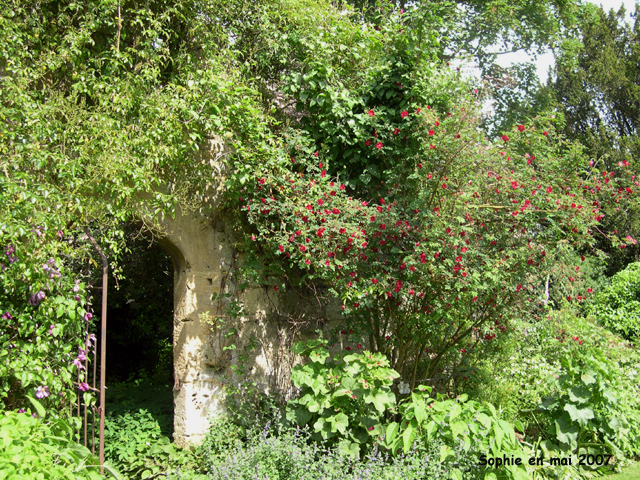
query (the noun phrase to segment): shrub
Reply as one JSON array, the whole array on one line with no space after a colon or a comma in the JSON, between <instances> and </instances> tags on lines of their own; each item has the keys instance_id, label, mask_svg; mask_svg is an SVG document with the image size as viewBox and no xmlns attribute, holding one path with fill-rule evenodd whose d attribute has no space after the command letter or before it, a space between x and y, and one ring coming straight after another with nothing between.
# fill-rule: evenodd
<instances>
[{"instance_id":1,"label":"shrub","mask_svg":"<svg viewBox=\"0 0 640 480\"><path fill-rule=\"evenodd\" d=\"M4 412L0 417L0 478L8 480L33 480L46 478L83 479L101 479L98 460L87 448L72 441L73 428L63 420L46 421L44 408L34 401L37 413L19 412ZM117 471L107 464L105 471L108 475L118 479L121 478Z\"/></svg>"},{"instance_id":2,"label":"shrub","mask_svg":"<svg viewBox=\"0 0 640 480\"><path fill-rule=\"evenodd\" d=\"M365 351L326 361L329 356L323 339L296 343L294 352L308 356L311 361L305 365L296 366L292 374L292 382L301 389L299 397L289 403L294 409L288 417L300 425L309 427L313 433L312 439L328 441L328 445L339 445L339 451L355 458L368 448L383 448L395 455L401 450L406 456L414 447L414 442L422 440L428 445L439 444L439 462L446 466L448 457L454 456L457 448L465 455L485 454L495 456L523 457L524 452L516 439L513 425L501 419L492 404L467 401L467 394L453 400L438 394L436 399L430 397L431 387L420 385L405 399L399 402L391 389L393 380L399 376L389 365L384 355ZM510 478L526 478L525 467L507 466L495 471ZM455 478L460 478L463 472L457 467L451 470Z\"/></svg>"},{"instance_id":3,"label":"shrub","mask_svg":"<svg viewBox=\"0 0 640 480\"><path fill-rule=\"evenodd\" d=\"M183 466L189 469L197 468L195 457L191 451L181 449L171 442L170 438L162 434L160 425L149 412L143 409L108 417L105 425L105 456L130 479L163 478L171 468Z\"/></svg>"},{"instance_id":4,"label":"shrub","mask_svg":"<svg viewBox=\"0 0 640 480\"><path fill-rule=\"evenodd\" d=\"M538 408L550 415L552 422L551 428L547 432L552 443L547 443L547 448L578 454L613 454L620 460L638 451L638 431L640 416L636 410L625 397L633 393L623 386L620 377L622 373L615 363L605 357L602 351L594 348L585 351L576 350L561 357L562 373L553 379L558 394L543 401Z\"/></svg>"},{"instance_id":5,"label":"shrub","mask_svg":"<svg viewBox=\"0 0 640 480\"><path fill-rule=\"evenodd\" d=\"M208 467L208 478L212 480L232 479L248 480L269 478L271 480L357 480L395 480L399 478L407 480L420 480L425 479L442 480L451 478L452 470L456 468L463 472L461 478L468 480L483 478L484 472L478 468L476 456L466 454L462 448L455 449L452 455L443 462L439 459L442 443L437 441L427 444L419 440L408 453L393 457L374 446L359 459L342 454L336 449L325 449L311 439L311 432L305 429L290 430L276 435L268 424L263 431L249 440L246 445L238 445L222 456L214 455L206 455ZM179 478L185 478L183 471Z\"/></svg>"},{"instance_id":6,"label":"shrub","mask_svg":"<svg viewBox=\"0 0 640 480\"><path fill-rule=\"evenodd\" d=\"M26 408L27 404L26 396L30 395L42 399L47 408L56 408L63 416L68 409L68 405L77 402L77 395L82 395L86 404L91 406L92 400L86 378L86 369L96 338L87 334L92 315L85 310L86 293L84 284L64 260L59 250L69 249L59 236L41 234L33 234L32 243L6 243L0 257L0 312L2 316L0 334L0 410ZM0 224L0 244L8 240Z\"/></svg>"},{"instance_id":7,"label":"shrub","mask_svg":"<svg viewBox=\"0 0 640 480\"><path fill-rule=\"evenodd\" d=\"M340 442L341 448L356 453L360 445L371 443L383 433L384 422L389 413L395 413L396 398L390 387L399 374L389 367L389 362L382 354L365 351L361 354L348 355L341 359L336 358L326 363L329 353L324 347L324 339L296 343L293 350L296 354L308 356L312 362L294 367L291 378L295 386L301 389L299 397L290 402L290 406L295 408L288 417L300 425L312 425L315 439L327 440L331 443Z\"/></svg>"},{"instance_id":8,"label":"shrub","mask_svg":"<svg viewBox=\"0 0 640 480\"><path fill-rule=\"evenodd\" d=\"M640 262L630 264L625 270L619 272L612 277L611 284L605 288L595 297L593 302L589 307L589 312L605 327L627 339L640 336Z\"/></svg>"}]
</instances>

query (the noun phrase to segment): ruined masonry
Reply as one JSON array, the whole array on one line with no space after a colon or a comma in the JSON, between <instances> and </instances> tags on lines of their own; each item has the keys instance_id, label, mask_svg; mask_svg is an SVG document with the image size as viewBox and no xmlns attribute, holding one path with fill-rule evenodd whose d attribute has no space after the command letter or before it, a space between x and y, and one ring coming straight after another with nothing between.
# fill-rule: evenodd
<instances>
[{"instance_id":1,"label":"ruined masonry","mask_svg":"<svg viewBox=\"0 0 640 480\"><path fill-rule=\"evenodd\" d=\"M179 445L197 444L202 441L209 425L210 416L224 411L224 391L226 386L242 384L246 376L257 382L261 391L267 394L278 391L286 394L290 389L289 376L296 359L289 349L293 343L326 323L327 318L336 316L338 312L315 297L313 301L305 300L293 294L280 295L262 285L253 285L240 291L237 267L242 261L243 254L234 250L235 234L229 231L228 222L211 214L219 197L221 180L206 193L212 204L206 209L188 214L176 213L174 218L155 219L151 221L159 232L159 242L172 258L174 267L174 333L173 344L175 373L174 392L174 438ZM214 142L201 158L224 178L224 158L227 153L220 142ZM229 306L234 306L240 314L228 316ZM306 331L291 327L302 323L309 325Z\"/></svg>"}]
</instances>

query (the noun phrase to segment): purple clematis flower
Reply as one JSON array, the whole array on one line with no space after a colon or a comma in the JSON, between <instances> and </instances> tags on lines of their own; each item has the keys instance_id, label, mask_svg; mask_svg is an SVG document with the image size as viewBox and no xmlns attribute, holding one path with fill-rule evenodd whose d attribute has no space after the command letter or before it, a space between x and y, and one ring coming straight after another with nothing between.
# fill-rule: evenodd
<instances>
[{"instance_id":1,"label":"purple clematis flower","mask_svg":"<svg viewBox=\"0 0 640 480\"><path fill-rule=\"evenodd\" d=\"M39 291L39 292L31 296L28 302L30 304L33 306L38 306L41 301L45 298L45 294L43 291Z\"/></svg>"},{"instance_id":2,"label":"purple clematis flower","mask_svg":"<svg viewBox=\"0 0 640 480\"><path fill-rule=\"evenodd\" d=\"M92 344L96 342L96 336L93 334L89 334L86 340L85 344L87 349L89 349L90 348Z\"/></svg>"},{"instance_id":3,"label":"purple clematis flower","mask_svg":"<svg viewBox=\"0 0 640 480\"><path fill-rule=\"evenodd\" d=\"M23 408L21 408L17 410L17 413L26 413L26 409L25 411Z\"/></svg>"},{"instance_id":4,"label":"purple clematis flower","mask_svg":"<svg viewBox=\"0 0 640 480\"><path fill-rule=\"evenodd\" d=\"M47 398L50 394L50 392L48 386L40 386L36 388L36 395L35 393L36 398L40 399Z\"/></svg>"},{"instance_id":5,"label":"purple clematis flower","mask_svg":"<svg viewBox=\"0 0 640 480\"><path fill-rule=\"evenodd\" d=\"M92 319L93 317L92 313L88 312L87 312L84 317L85 321L88 321Z\"/></svg>"},{"instance_id":6,"label":"purple clematis flower","mask_svg":"<svg viewBox=\"0 0 640 480\"><path fill-rule=\"evenodd\" d=\"M78 387L79 390L85 392L89 390L89 385L85 382L83 382L79 384Z\"/></svg>"},{"instance_id":7,"label":"purple clematis flower","mask_svg":"<svg viewBox=\"0 0 640 480\"><path fill-rule=\"evenodd\" d=\"M2 315L2 319L5 320L12 320L13 318L10 313L6 312Z\"/></svg>"},{"instance_id":8,"label":"purple clematis flower","mask_svg":"<svg viewBox=\"0 0 640 480\"><path fill-rule=\"evenodd\" d=\"M73 360L73 364L77 366L80 370L84 370L85 368L83 364L82 365L82 360L80 357L80 356ZM86 357L83 358L86 360Z\"/></svg>"},{"instance_id":9,"label":"purple clematis flower","mask_svg":"<svg viewBox=\"0 0 640 480\"><path fill-rule=\"evenodd\" d=\"M12 245L8 245L5 250L5 253L8 258L10 264L14 263L17 259L13 254L15 253L15 250L13 246Z\"/></svg>"}]
</instances>

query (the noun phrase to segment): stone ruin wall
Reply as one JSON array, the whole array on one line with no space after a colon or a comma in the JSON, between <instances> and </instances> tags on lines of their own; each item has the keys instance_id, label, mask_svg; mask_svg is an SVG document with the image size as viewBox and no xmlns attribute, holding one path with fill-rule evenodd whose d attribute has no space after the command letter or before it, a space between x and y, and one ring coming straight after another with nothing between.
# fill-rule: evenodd
<instances>
[{"instance_id":1,"label":"stone ruin wall","mask_svg":"<svg viewBox=\"0 0 640 480\"><path fill-rule=\"evenodd\" d=\"M324 326L329 318L337 318L339 313L335 302L329 304L313 295L304 298L291 292L281 293L262 285L252 285L240 291L237 266L243 261L242 257L233 246L238 239L225 220L202 212L183 214L179 212L174 217L152 222L162 233L158 241L172 257L174 268L174 326L173 343L175 376L174 389L174 438L178 445L199 444L208 430L210 416L224 411L224 387L242 384L245 379L231 367L244 364L247 377L256 382L261 392L286 394L291 391L290 372L296 360L290 349L294 342L313 335L314 329ZM213 146L205 160L221 170L224 151L219 144ZM227 315L232 302L242 307L242 313L235 317ZM221 181L211 195L215 203ZM215 205L205 211L215 211ZM224 349L235 344L235 349Z\"/></svg>"}]
</instances>

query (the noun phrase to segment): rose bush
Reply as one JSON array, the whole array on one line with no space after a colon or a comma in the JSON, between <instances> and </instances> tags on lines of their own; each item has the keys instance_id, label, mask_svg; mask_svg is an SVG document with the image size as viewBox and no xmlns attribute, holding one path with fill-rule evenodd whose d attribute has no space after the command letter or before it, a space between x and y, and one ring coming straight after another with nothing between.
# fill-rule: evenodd
<instances>
[{"instance_id":1,"label":"rose bush","mask_svg":"<svg viewBox=\"0 0 640 480\"><path fill-rule=\"evenodd\" d=\"M396 157L392 144L384 157L390 166L384 173L384 183L366 201L327 173L327 162L299 144L292 157L266 166L256 177L254 186L245 188L240 207L255 229L254 240L263 241L285 272L296 269L329 283L342 300L345 315L370 344L370 348L385 354L403 377L430 376L460 357L477 342L490 342L509 330L509 319L539 298L532 277L548 269L546 258L556 256L567 245L573 248L587 248L592 242L591 234L601 218L600 201L605 194L626 202L632 194L608 172L599 172L582 165L581 150L557 137L545 135L533 125L513 133L509 143L490 144L477 133L473 105L467 105L441 117L431 109L416 107L411 116L412 141L417 144L412 156Z\"/></svg>"},{"instance_id":2,"label":"rose bush","mask_svg":"<svg viewBox=\"0 0 640 480\"><path fill-rule=\"evenodd\" d=\"M589 164L579 144L571 144L555 132L553 116L534 118L497 139L486 139L480 131L480 104L470 85L446 65L439 65L434 56L437 22L430 12L411 10L403 14L381 10L377 34L361 39L372 53L372 59L344 84L335 69L319 66L318 55L334 58L330 31L322 43L305 44L310 55L302 57L301 73L283 76L284 90L294 98L302 118L299 130L289 130L271 158L239 168L242 182L232 176L229 199L251 226L249 241L263 257L263 281L276 291L296 284L297 279L323 281L341 299L346 321L377 352L384 353L404 379L435 377L462 363L467 352L482 342L493 342L510 331L509 319L527 314L540 299L544 276L558 260L575 263L576 250L588 250L593 244L593 232L603 217L602 204L635 202L636 181L623 164L614 172L600 171ZM565 297L573 303L587 298L590 292L578 291ZM609 238L623 246L633 240L620 240L614 231ZM567 266L578 275L580 264L571 263Z\"/></svg>"}]
</instances>

